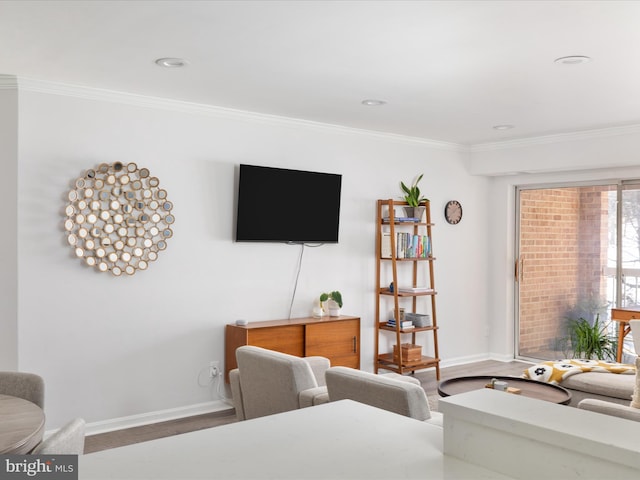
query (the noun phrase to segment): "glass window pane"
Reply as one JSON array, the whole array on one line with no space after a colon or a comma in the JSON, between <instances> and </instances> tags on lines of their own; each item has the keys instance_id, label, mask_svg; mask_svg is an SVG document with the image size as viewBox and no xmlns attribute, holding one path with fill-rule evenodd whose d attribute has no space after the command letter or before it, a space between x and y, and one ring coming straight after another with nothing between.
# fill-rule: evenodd
<instances>
[{"instance_id":1,"label":"glass window pane","mask_svg":"<svg viewBox=\"0 0 640 480\"><path fill-rule=\"evenodd\" d=\"M518 336L518 355L522 357L551 360L573 356L567 328L567 320L583 318L592 324L598 319L607 325L610 308L615 303L615 251L611 254L611 239L615 241L616 185L596 185L546 188L523 190L519 191L519 227Z\"/></svg>"}]
</instances>

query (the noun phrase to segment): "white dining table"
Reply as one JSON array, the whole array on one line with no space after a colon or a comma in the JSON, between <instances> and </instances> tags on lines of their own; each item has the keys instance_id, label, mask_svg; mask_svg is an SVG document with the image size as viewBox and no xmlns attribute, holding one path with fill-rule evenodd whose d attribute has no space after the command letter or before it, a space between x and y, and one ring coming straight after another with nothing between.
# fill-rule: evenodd
<instances>
[{"instance_id":1,"label":"white dining table","mask_svg":"<svg viewBox=\"0 0 640 480\"><path fill-rule=\"evenodd\" d=\"M42 439L44 433L45 417L43 410L38 406L24 399L8 395L0 394L0 454L25 454L31 451Z\"/></svg>"},{"instance_id":2,"label":"white dining table","mask_svg":"<svg viewBox=\"0 0 640 480\"><path fill-rule=\"evenodd\" d=\"M79 478L84 480L95 479L220 479L368 479L505 479L509 477L443 454L443 432L442 428L352 401L344 400L326 404L126 446L81 456L79 460Z\"/></svg>"}]
</instances>

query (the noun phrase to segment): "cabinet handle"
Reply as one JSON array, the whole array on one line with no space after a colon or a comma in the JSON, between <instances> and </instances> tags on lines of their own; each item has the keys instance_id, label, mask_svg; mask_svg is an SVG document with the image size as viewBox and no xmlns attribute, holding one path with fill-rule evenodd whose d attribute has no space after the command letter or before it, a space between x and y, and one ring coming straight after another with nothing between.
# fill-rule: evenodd
<instances>
[{"instance_id":1,"label":"cabinet handle","mask_svg":"<svg viewBox=\"0 0 640 480\"><path fill-rule=\"evenodd\" d=\"M355 336L353 336L353 353L357 353L357 337Z\"/></svg>"}]
</instances>

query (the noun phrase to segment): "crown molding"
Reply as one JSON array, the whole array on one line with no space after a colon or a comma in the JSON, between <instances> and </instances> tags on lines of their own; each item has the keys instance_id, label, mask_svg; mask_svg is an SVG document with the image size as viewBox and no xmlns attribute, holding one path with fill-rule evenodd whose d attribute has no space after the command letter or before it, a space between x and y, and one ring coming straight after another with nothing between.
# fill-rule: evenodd
<instances>
[{"instance_id":1,"label":"crown molding","mask_svg":"<svg viewBox=\"0 0 640 480\"><path fill-rule=\"evenodd\" d=\"M13 75L10 75L0 74L0 90L4 90L15 89L18 87L17 77Z\"/></svg>"},{"instance_id":2,"label":"crown molding","mask_svg":"<svg viewBox=\"0 0 640 480\"><path fill-rule=\"evenodd\" d=\"M38 80L30 78L17 77L17 84L20 90L100 101L118 103L133 106L161 109L183 113L203 115L212 117L279 125L308 128L318 130L373 137L385 140L408 144L419 144L438 149L460 152L468 152L468 147L454 143L438 141L422 138L355 128L282 116L254 112L164 98L148 96L91 87Z\"/></svg>"},{"instance_id":3,"label":"crown molding","mask_svg":"<svg viewBox=\"0 0 640 480\"><path fill-rule=\"evenodd\" d=\"M437 149L465 153L487 152L530 147L623 135L640 134L640 124L636 124L578 131L494 142L480 143L468 145L363 129L294 118L190 102L77 85L46 81L11 75L0 75L0 89L15 89L92 100L173 111L183 113L203 115L212 117L293 127L299 127L325 131L364 136L406 144L418 144Z\"/></svg>"},{"instance_id":4,"label":"crown molding","mask_svg":"<svg viewBox=\"0 0 640 480\"><path fill-rule=\"evenodd\" d=\"M581 141L591 139L634 134L640 134L640 124L627 125L563 133L553 134L542 136L511 140L499 142L476 144L469 146L469 152L473 153L478 152L483 152L521 148L544 145Z\"/></svg>"}]
</instances>

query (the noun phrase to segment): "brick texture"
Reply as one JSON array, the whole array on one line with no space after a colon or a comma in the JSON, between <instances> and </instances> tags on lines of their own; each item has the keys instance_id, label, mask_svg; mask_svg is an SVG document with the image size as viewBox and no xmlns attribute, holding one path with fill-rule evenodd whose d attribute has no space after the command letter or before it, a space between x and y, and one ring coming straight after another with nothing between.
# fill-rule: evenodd
<instances>
[{"instance_id":1,"label":"brick texture","mask_svg":"<svg viewBox=\"0 0 640 480\"><path fill-rule=\"evenodd\" d=\"M603 297L606 292L606 281L601 272L606 265L608 221L608 186L594 186L520 191L520 254L523 264L519 286L519 328L520 355L533 356L534 352L559 350L558 340L564 336L565 319L572 307L585 299Z\"/></svg>"}]
</instances>

